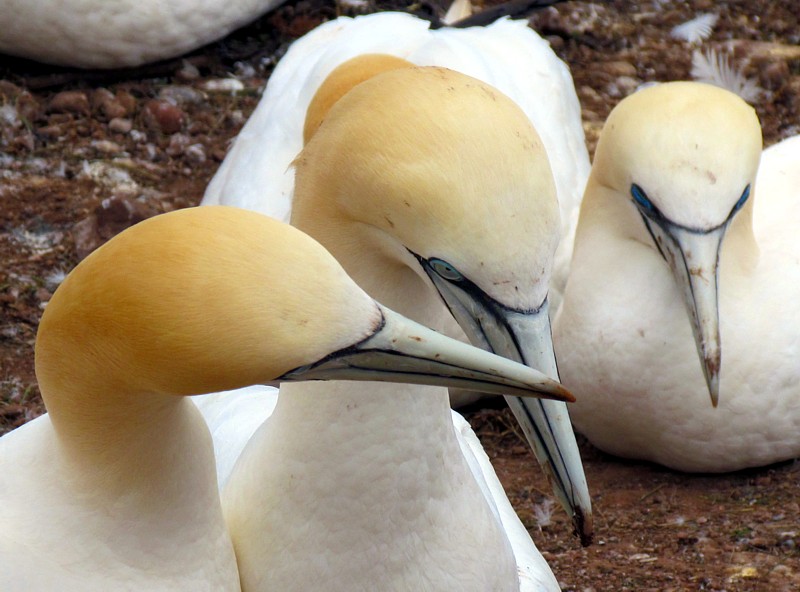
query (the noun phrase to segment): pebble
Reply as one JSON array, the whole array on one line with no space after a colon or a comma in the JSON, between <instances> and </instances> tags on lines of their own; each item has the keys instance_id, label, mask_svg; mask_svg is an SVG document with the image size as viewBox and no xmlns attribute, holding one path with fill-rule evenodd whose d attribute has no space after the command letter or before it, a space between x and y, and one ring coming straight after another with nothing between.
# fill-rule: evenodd
<instances>
[{"instance_id":1,"label":"pebble","mask_svg":"<svg viewBox=\"0 0 800 592\"><path fill-rule=\"evenodd\" d=\"M16 106L19 116L24 120L30 123L36 121L42 115L42 110L40 101L28 91L22 91L17 97L16 102Z\"/></svg>"},{"instance_id":2,"label":"pebble","mask_svg":"<svg viewBox=\"0 0 800 592\"><path fill-rule=\"evenodd\" d=\"M128 116L132 114L136 111L138 104L137 98L127 91L123 90L119 90L115 93L115 97L118 102L125 110L125 116Z\"/></svg>"},{"instance_id":3,"label":"pebble","mask_svg":"<svg viewBox=\"0 0 800 592\"><path fill-rule=\"evenodd\" d=\"M146 103L143 111L144 119L147 125L152 128L157 129L166 134L173 134L181 130L185 119L184 111L178 107L166 101L162 100L152 99Z\"/></svg>"},{"instance_id":4,"label":"pebble","mask_svg":"<svg viewBox=\"0 0 800 592\"><path fill-rule=\"evenodd\" d=\"M127 113L127 109L123 106L113 93L107 89L103 88L96 89L92 96L92 106L107 118L111 119L124 117Z\"/></svg>"},{"instance_id":5,"label":"pebble","mask_svg":"<svg viewBox=\"0 0 800 592\"><path fill-rule=\"evenodd\" d=\"M35 139L31 133L27 132L14 138L14 139L11 143L12 147L25 150L32 151L35 146Z\"/></svg>"},{"instance_id":6,"label":"pebble","mask_svg":"<svg viewBox=\"0 0 800 592\"><path fill-rule=\"evenodd\" d=\"M122 165L118 166L114 163L100 160L84 161L81 171L77 174L79 178L83 178L90 179L97 184L110 189L116 193L129 193L138 192L139 188L138 184L133 180L128 171Z\"/></svg>"},{"instance_id":7,"label":"pebble","mask_svg":"<svg viewBox=\"0 0 800 592\"><path fill-rule=\"evenodd\" d=\"M114 117L109 123L108 126L110 130L117 133L121 133L125 134L131 131L132 127L132 123L131 120L118 117Z\"/></svg>"},{"instance_id":8,"label":"pebble","mask_svg":"<svg viewBox=\"0 0 800 592\"><path fill-rule=\"evenodd\" d=\"M794 550L797 546L797 532L793 531L789 531L787 532L783 532L779 534L778 541L779 545L785 549L790 550Z\"/></svg>"},{"instance_id":9,"label":"pebble","mask_svg":"<svg viewBox=\"0 0 800 592\"><path fill-rule=\"evenodd\" d=\"M82 260L98 247L102 243L97 236L97 224L96 219L92 214L90 216L79 221L74 224L72 230L72 236L78 258Z\"/></svg>"},{"instance_id":10,"label":"pebble","mask_svg":"<svg viewBox=\"0 0 800 592\"><path fill-rule=\"evenodd\" d=\"M200 74L198 68L191 63L184 59L182 66L176 73L176 78L183 81L193 81L199 78Z\"/></svg>"},{"instance_id":11,"label":"pebble","mask_svg":"<svg viewBox=\"0 0 800 592\"><path fill-rule=\"evenodd\" d=\"M75 247L79 258L83 259L95 249L123 230L151 216L155 213L142 203L125 197L113 196L104 200L97 206L92 214L75 224L72 231Z\"/></svg>"},{"instance_id":12,"label":"pebble","mask_svg":"<svg viewBox=\"0 0 800 592\"><path fill-rule=\"evenodd\" d=\"M792 569L785 565L779 564L773 568L772 573L780 575L787 577L793 575Z\"/></svg>"},{"instance_id":13,"label":"pebble","mask_svg":"<svg viewBox=\"0 0 800 592\"><path fill-rule=\"evenodd\" d=\"M56 124L41 127L37 129L37 133L42 136L49 139L53 139L57 138L61 136L63 132L62 127Z\"/></svg>"},{"instance_id":14,"label":"pebble","mask_svg":"<svg viewBox=\"0 0 800 592\"><path fill-rule=\"evenodd\" d=\"M6 104L4 105L0 105L0 123L15 129L20 127L22 124L16 107L12 104Z\"/></svg>"},{"instance_id":15,"label":"pebble","mask_svg":"<svg viewBox=\"0 0 800 592\"><path fill-rule=\"evenodd\" d=\"M767 549L771 546L768 540L764 537L758 536L754 536L749 541L749 546L754 548L761 549Z\"/></svg>"},{"instance_id":16,"label":"pebble","mask_svg":"<svg viewBox=\"0 0 800 592\"><path fill-rule=\"evenodd\" d=\"M61 113L71 113L75 114L88 115L90 111L89 100L85 92L81 91L62 91L53 96L50 101L48 107L48 112Z\"/></svg>"},{"instance_id":17,"label":"pebble","mask_svg":"<svg viewBox=\"0 0 800 592\"><path fill-rule=\"evenodd\" d=\"M636 77L637 73L636 67L629 62L623 61L616 61L612 62L609 62L602 65L603 70L615 77L625 76L632 77Z\"/></svg>"},{"instance_id":18,"label":"pebble","mask_svg":"<svg viewBox=\"0 0 800 592\"><path fill-rule=\"evenodd\" d=\"M761 475L756 477L754 481L756 486L762 487L770 485L772 483L772 479L770 475Z\"/></svg>"},{"instance_id":19,"label":"pebble","mask_svg":"<svg viewBox=\"0 0 800 592\"><path fill-rule=\"evenodd\" d=\"M137 143L142 143L146 141L147 137L146 133L136 129L130 130L130 135L132 140Z\"/></svg>"},{"instance_id":20,"label":"pebble","mask_svg":"<svg viewBox=\"0 0 800 592\"><path fill-rule=\"evenodd\" d=\"M563 38L557 35L549 35L545 37L547 41L553 50L557 52L564 49L566 44Z\"/></svg>"},{"instance_id":21,"label":"pebble","mask_svg":"<svg viewBox=\"0 0 800 592\"><path fill-rule=\"evenodd\" d=\"M158 156L158 151L155 145L151 143L144 144L144 150L145 156L150 162L157 160Z\"/></svg>"},{"instance_id":22,"label":"pebble","mask_svg":"<svg viewBox=\"0 0 800 592\"><path fill-rule=\"evenodd\" d=\"M791 75L790 69L788 63L785 61L774 62L774 61L764 65L760 70L760 77L764 82L766 87L771 90L777 90Z\"/></svg>"},{"instance_id":23,"label":"pebble","mask_svg":"<svg viewBox=\"0 0 800 592\"><path fill-rule=\"evenodd\" d=\"M240 81L234 78L226 78L222 79L212 79L207 81L202 85L204 89L210 92L228 92L232 94L244 90L244 84Z\"/></svg>"},{"instance_id":24,"label":"pebble","mask_svg":"<svg viewBox=\"0 0 800 592\"><path fill-rule=\"evenodd\" d=\"M603 100L602 96L596 90L590 86L585 85L580 88L581 96L588 97L592 101L596 102L601 103Z\"/></svg>"},{"instance_id":25,"label":"pebble","mask_svg":"<svg viewBox=\"0 0 800 592\"><path fill-rule=\"evenodd\" d=\"M0 79L0 96L10 101L14 100L19 94L23 92L22 88L5 79Z\"/></svg>"},{"instance_id":26,"label":"pebble","mask_svg":"<svg viewBox=\"0 0 800 592\"><path fill-rule=\"evenodd\" d=\"M239 126L245 124L246 118L241 110L235 109L228 114L228 118L230 122L234 125Z\"/></svg>"},{"instance_id":27,"label":"pebble","mask_svg":"<svg viewBox=\"0 0 800 592\"><path fill-rule=\"evenodd\" d=\"M189 104L199 104L206 100L206 95L200 91L188 86L177 85L173 85L162 88L159 93L158 98L171 104L177 106Z\"/></svg>"},{"instance_id":28,"label":"pebble","mask_svg":"<svg viewBox=\"0 0 800 592\"><path fill-rule=\"evenodd\" d=\"M791 44L783 44L779 43L754 41L743 39L736 39L726 43L727 47L733 50L735 59L740 60L755 61L762 59L767 61L784 60L794 61L800 58L800 46Z\"/></svg>"},{"instance_id":29,"label":"pebble","mask_svg":"<svg viewBox=\"0 0 800 592\"><path fill-rule=\"evenodd\" d=\"M170 137L170 141L165 151L170 156L179 156L183 154L191 139L186 134L180 133L175 133Z\"/></svg>"},{"instance_id":30,"label":"pebble","mask_svg":"<svg viewBox=\"0 0 800 592\"><path fill-rule=\"evenodd\" d=\"M622 76L616 79L616 83L617 87L621 89L623 93L627 96L635 91L642 82L637 78L629 76Z\"/></svg>"},{"instance_id":31,"label":"pebble","mask_svg":"<svg viewBox=\"0 0 800 592\"><path fill-rule=\"evenodd\" d=\"M257 72L255 68L251 64L247 62L237 61L234 65L236 76L239 78L253 78L257 76Z\"/></svg>"},{"instance_id":32,"label":"pebble","mask_svg":"<svg viewBox=\"0 0 800 592\"><path fill-rule=\"evenodd\" d=\"M206 160L206 154L205 149L203 145L199 143L195 143L187 147L185 151L185 154L189 161L195 164L203 164Z\"/></svg>"},{"instance_id":33,"label":"pebble","mask_svg":"<svg viewBox=\"0 0 800 592\"><path fill-rule=\"evenodd\" d=\"M117 154L122 151L122 147L118 144L112 141L106 140L96 140L91 143L92 147L93 147L99 152L103 154Z\"/></svg>"},{"instance_id":34,"label":"pebble","mask_svg":"<svg viewBox=\"0 0 800 592\"><path fill-rule=\"evenodd\" d=\"M212 148L211 156L215 161L219 162L223 161L227 153L226 148L222 147Z\"/></svg>"}]
</instances>

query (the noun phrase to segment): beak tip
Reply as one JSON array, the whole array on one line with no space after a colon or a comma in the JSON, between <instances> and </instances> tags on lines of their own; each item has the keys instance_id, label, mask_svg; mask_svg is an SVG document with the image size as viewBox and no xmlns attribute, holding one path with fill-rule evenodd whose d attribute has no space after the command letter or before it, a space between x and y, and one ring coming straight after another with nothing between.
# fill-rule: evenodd
<instances>
[{"instance_id":1,"label":"beak tip","mask_svg":"<svg viewBox=\"0 0 800 592\"><path fill-rule=\"evenodd\" d=\"M576 401L576 399L574 395L562 385L559 385L558 394L561 400L565 402L572 403Z\"/></svg>"},{"instance_id":2,"label":"beak tip","mask_svg":"<svg viewBox=\"0 0 800 592\"><path fill-rule=\"evenodd\" d=\"M593 518L591 513L585 514L579 507L573 517L575 528L574 534L578 536L582 547L589 547L593 542L594 533L593 528Z\"/></svg>"},{"instance_id":3,"label":"beak tip","mask_svg":"<svg viewBox=\"0 0 800 592\"><path fill-rule=\"evenodd\" d=\"M718 387L716 388L710 388L709 391L712 405L713 409L718 407L719 400L719 396Z\"/></svg>"},{"instance_id":4,"label":"beak tip","mask_svg":"<svg viewBox=\"0 0 800 592\"><path fill-rule=\"evenodd\" d=\"M712 406L717 409L719 401L719 382L720 356L716 355L705 359L705 374L708 391L711 399Z\"/></svg>"}]
</instances>

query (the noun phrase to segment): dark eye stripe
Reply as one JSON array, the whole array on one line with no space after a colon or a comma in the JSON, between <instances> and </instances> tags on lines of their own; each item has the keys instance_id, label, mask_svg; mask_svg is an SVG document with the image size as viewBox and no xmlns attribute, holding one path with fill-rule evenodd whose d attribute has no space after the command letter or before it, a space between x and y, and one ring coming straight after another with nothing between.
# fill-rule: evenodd
<instances>
[{"instance_id":1,"label":"dark eye stripe","mask_svg":"<svg viewBox=\"0 0 800 592\"><path fill-rule=\"evenodd\" d=\"M732 215L742 208L748 199L750 195L751 190L751 186L748 184L744 190L741 196L733 208L731 214Z\"/></svg>"},{"instance_id":2,"label":"dark eye stripe","mask_svg":"<svg viewBox=\"0 0 800 592\"><path fill-rule=\"evenodd\" d=\"M648 199L644 191L641 187L636 184L632 184L630 192L634 200L640 207L649 212L655 212L656 209L652 202Z\"/></svg>"},{"instance_id":3,"label":"dark eye stripe","mask_svg":"<svg viewBox=\"0 0 800 592\"><path fill-rule=\"evenodd\" d=\"M462 281L464 277L454 266L443 260L435 258L431 258L429 261L431 268L444 279L451 281Z\"/></svg>"}]
</instances>

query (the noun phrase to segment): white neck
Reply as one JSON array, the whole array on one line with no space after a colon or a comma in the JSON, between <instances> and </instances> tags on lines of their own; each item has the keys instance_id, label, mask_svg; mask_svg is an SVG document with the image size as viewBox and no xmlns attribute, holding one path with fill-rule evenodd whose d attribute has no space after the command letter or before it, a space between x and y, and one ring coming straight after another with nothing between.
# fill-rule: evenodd
<instances>
[{"instance_id":1,"label":"white neck","mask_svg":"<svg viewBox=\"0 0 800 592\"><path fill-rule=\"evenodd\" d=\"M511 547L477 484L462 453L452 422L446 388L378 383L337 382L284 384L274 415L257 431L239 462L223 495L226 519L231 527L244 590L306 590L321 586L328 590L518 590L519 582ZM436 326L447 313L436 292L411 269L362 252L357 266L342 265L372 297L418 322Z\"/></svg>"},{"instance_id":2,"label":"white neck","mask_svg":"<svg viewBox=\"0 0 800 592\"><path fill-rule=\"evenodd\" d=\"M126 417L123 412L117 419L117 430L106 432L109 437L90 455L87 441L77 445L54 430L49 416L31 427L29 441L22 440L19 452L36 471L34 481L26 471L7 472L6 489L0 496L11 514L0 519L16 541L11 558L26 548L19 572L26 575L21 589L105 590L123 585L138 589L187 591L201 589L238 590L238 576L232 546L224 521L217 489L210 436L202 418L189 400L173 399L172 404L147 418ZM27 569L23 564L29 557L36 564ZM0 535L0 553L4 544Z\"/></svg>"}]
</instances>

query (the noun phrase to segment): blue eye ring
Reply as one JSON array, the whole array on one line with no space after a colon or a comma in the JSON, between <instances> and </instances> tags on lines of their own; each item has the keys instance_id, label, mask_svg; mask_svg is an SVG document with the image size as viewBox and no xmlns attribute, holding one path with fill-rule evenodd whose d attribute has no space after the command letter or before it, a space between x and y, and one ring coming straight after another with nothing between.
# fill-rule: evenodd
<instances>
[{"instance_id":1,"label":"blue eye ring","mask_svg":"<svg viewBox=\"0 0 800 592\"><path fill-rule=\"evenodd\" d=\"M464 276L451 264L441 259L435 258L431 258L428 262L431 268L441 277L446 280L459 282L464 280Z\"/></svg>"},{"instance_id":2,"label":"blue eye ring","mask_svg":"<svg viewBox=\"0 0 800 592\"><path fill-rule=\"evenodd\" d=\"M736 212L742 208L749 198L751 191L751 186L749 183L745 188L741 196L734 206L732 210L732 214Z\"/></svg>"},{"instance_id":3,"label":"blue eye ring","mask_svg":"<svg viewBox=\"0 0 800 592\"><path fill-rule=\"evenodd\" d=\"M633 183L630 190L631 195L638 206L648 212L655 213L656 208L646 195L643 189L638 185Z\"/></svg>"}]
</instances>

